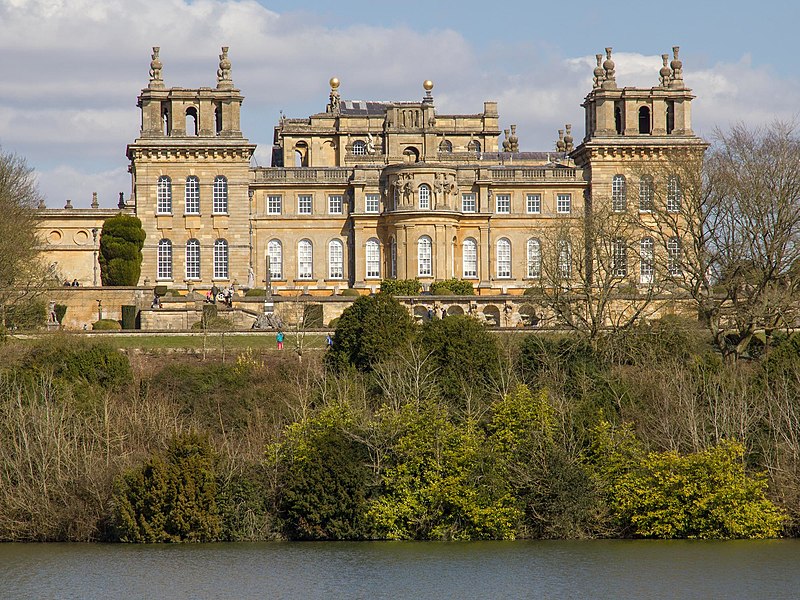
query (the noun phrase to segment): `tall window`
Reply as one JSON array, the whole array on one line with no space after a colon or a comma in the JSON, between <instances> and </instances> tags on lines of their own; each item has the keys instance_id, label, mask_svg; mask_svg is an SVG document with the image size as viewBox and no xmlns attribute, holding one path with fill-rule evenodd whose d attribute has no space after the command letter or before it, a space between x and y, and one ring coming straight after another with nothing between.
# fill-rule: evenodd
<instances>
[{"instance_id":1,"label":"tall window","mask_svg":"<svg viewBox=\"0 0 800 600\"><path fill-rule=\"evenodd\" d=\"M312 214L312 207L313 199L312 195L299 195L298 198L298 214Z\"/></svg>"},{"instance_id":2,"label":"tall window","mask_svg":"<svg viewBox=\"0 0 800 600\"><path fill-rule=\"evenodd\" d=\"M418 265L418 276L428 277L432 276L432 245L431 238L427 236L423 236L418 239L417 247Z\"/></svg>"},{"instance_id":3,"label":"tall window","mask_svg":"<svg viewBox=\"0 0 800 600\"><path fill-rule=\"evenodd\" d=\"M509 214L511 211L511 196L508 194L498 194L496 197L496 213L501 214Z\"/></svg>"},{"instance_id":4,"label":"tall window","mask_svg":"<svg viewBox=\"0 0 800 600\"><path fill-rule=\"evenodd\" d=\"M462 195L462 212L468 213L472 213L476 212L476 195L473 193L466 193Z\"/></svg>"},{"instance_id":5,"label":"tall window","mask_svg":"<svg viewBox=\"0 0 800 600\"><path fill-rule=\"evenodd\" d=\"M282 243L278 240L272 240L268 242L267 252L269 259L270 280L283 280L282 265Z\"/></svg>"},{"instance_id":6,"label":"tall window","mask_svg":"<svg viewBox=\"0 0 800 600\"><path fill-rule=\"evenodd\" d=\"M477 242L472 238L468 238L464 240L462 252L463 272L463 278L477 278Z\"/></svg>"},{"instance_id":7,"label":"tall window","mask_svg":"<svg viewBox=\"0 0 800 600\"><path fill-rule=\"evenodd\" d=\"M557 194L557 213L562 214L569 214L571 211L571 194Z\"/></svg>"},{"instance_id":8,"label":"tall window","mask_svg":"<svg viewBox=\"0 0 800 600\"><path fill-rule=\"evenodd\" d=\"M269 195L267 198L267 214L276 214L278 215L282 213L282 195Z\"/></svg>"},{"instance_id":9,"label":"tall window","mask_svg":"<svg viewBox=\"0 0 800 600\"><path fill-rule=\"evenodd\" d=\"M527 278L537 278L541 277L541 263L542 259L541 254L541 245L539 240L535 239L530 239L527 243Z\"/></svg>"},{"instance_id":10,"label":"tall window","mask_svg":"<svg viewBox=\"0 0 800 600\"><path fill-rule=\"evenodd\" d=\"M172 210L172 200L171 179L167 176L160 176L157 181L157 214L171 214Z\"/></svg>"},{"instance_id":11,"label":"tall window","mask_svg":"<svg viewBox=\"0 0 800 600\"><path fill-rule=\"evenodd\" d=\"M199 179L195 176L190 176L186 178L185 187L185 214L200 214L200 208Z\"/></svg>"},{"instance_id":12,"label":"tall window","mask_svg":"<svg viewBox=\"0 0 800 600\"><path fill-rule=\"evenodd\" d=\"M615 175L612 179L612 210L618 212L626 211L627 206L626 181L624 176L620 175Z\"/></svg>"},{"instance_id":13,"label":"tall window","mask_svg":"<svg viewBox=\"0 0 800 600\"><path fill-rule=\"evenodd\" d=\"M365 199L365 212L370 213L380 213L380 194L366 194Z\"/></svg>"},{"instance_id":14,"label":"tall window","mask_svg":"<svg viewBox=\"0 0 800 600\"><path fill-rule=\"evenodd\" d=\"M168 239L161 239L158 244L157 257L157 279L172 279L172 242Z\"/></svg>"},{"instance_id":15,"label":"tall window","mask_svg":"<svg viewBox=\"0 0 800 600\"><path fill-rule=\"evenodd\" d=\"M224 214L228 212L228 184L227 179L223 176L218 176L214 178L213 187L213 205L212 209L214 214Z\"/></svg>"},{"instance_id":16,"label":"tall window","mask_svg":"<svg viewBox=\"0 0 800 600\"><path fill-rule=\"evenodd\" d=\"M571 260L571 243L567 240L560 240L557 242L558 246L558 273L561 278L566 279L571 278L572 263Z\"/></svg>"},{"instance_id":17,"label":"tall window","mask_svg":"<svg viewBox=\"0 0 800 600\"><path fill-rule=\"evenodd\" d=\"M343 279L343 243L339 240L331 240L328 247L329 253L328 259L329 269L329 279Z\"/></svg>"},{"instance_id":18,"label":"tall window","mask_svg":"<svg viewBox=\"0 0 800 600\"><path fill-rule=\"evenodd\" d=\"M526 212L529 214L539 214L541 211L541 194L527 194L526 199Z\"/></svg>"},{"instance_id":19,"label":"tall window","mask_svg":"<svg viewBox=\"0 0 800 600\"><path fill-rule=\"evenodd\" d=\"M342 195L330 195L328 198L328 210L329 214L342 214L343 203L343 199Z\"/></svg>"},{"instance_id":20,"label":"tall window","mask_svg":"<svg viewBox=\"0 0 800 600\"><path fill-rule=\"evenodd\" d=\"M650 109L646 106L640 107L638 112L639 132L641 134L651 134L651 128Z\"/></svg>"},{"instance_id":21,"label":"tall window","mask_svg":"<svg viewBox=\"0 0 800 600\"><path fill-rule=\"evenodd\" d=\"M418 192L419 208L422 209L430 209L430 188L427 184L423 184L419 186Z\"/></svg>"},{"instance_id":22,"label":"tall window","mask_svg":"<svg viewBox=\"0 0 800 600\"><path fill-rule=\"evenodd\" d=\"M640 283L645 284L649 284L653 283L654 269L654 243L653 238L649 237L641 238L640 245Z\"/></svg>"},{"instance_id":23,"label":"tall window","mask_svg":"<svg viewBox=\"0 0 800 600\"><path fill-rule=\"evenodd\" d=\"M359 140L353 143L352 148L352 154L356 156L361 156L366 155L366 142Z\"/></svg>"},{"instance_id":24,"label":"tall window","mask_svg":"<svg viewBox=\"0 0 800 600\"><path fill-rule=\"evenodd\" d=\"M372 238L366 242L366 278L380 278L380 245L378 239Z\"/></svg>"},{"instance_id":25,"label":"tall window","mask_svg":"<svg viewBox=\"0 0 800 600\"><path fill-rule=\"evenodd\" d=\"M511 242L506 238L502 238L497 241L496 247L497 249L497 258L496 262L497 276L499 278L511 278Z\"/></svg>"},{"instance_id":26,"label":"tall window","mask_svg":"<svg viewBox=\"0 0 800 600\"><path fill-rule=\"evenodd\" d=\"M671 237L667 243L667 269L670 276L679 276L682 274L681 263L682 258L681 243L679 237Z\"/></svg>"},{"instance_id":27,"label":"tall window","mask_svg":"<svg viewBox=\"0 0 800 600\"><path fill-rule=\"evenodd\" d=\"M612 256L612 270L615 277L623 278L627 276L627 244L625 240L620 238L618 238L613 241Z\"/></svg>"},{"instance_id":28,"label":"tall window","mask_svg":"<svg viewBox=\"0 0 800 600\"><path fill-rule=\"evenodd\" d=\"M439 152L442 153L452 153L453 149L452 143L448 140L443 140L439 145Z\"/></svg>"},{"instance_id":29,"label":"tall window","mask_svg":"<svg viewBox=\"0 0 800 600\"><path fill-rule=\"evenodd\" d=\"M196 239L189 239L186 244L186 279L200 279L200 242Z\"/></svg>"},{"instance_id":30,"label":"tall window","mask_svg":"<svg viewBox=\"0 0 800 600\"><path fill-rule=\"evenodd\" d=\"M229 275L229 271L228 267L229 261L228 242L223 239L217 239L214 243L214 249L213 262L214 272L213 277L216 279L228 279Z\"/></svg>"},{"instance_id":31,"label":"tall window","mask_svg":"<svg viewBox=\"0 0 800 600\"><path fill-rule=\"evenodd\" d=\"M681 209L681 192L680 179L676 176L668 176L667 187L667 199L666 208L668 212L679 212Z\"/></svg>"},{"instance_id":32,"label":"tall window","mask_svg":"<svg viewBox=\"0 0 800 600\"><path fill-rule=\"evenodd\" d=\"M397 244L396 240L393 236L390 240L390 277L394 278L397 277Z\"/></svg>"},{"instance_id":33,"label":"tall window","mask_svg":"<svg viewBox=\"0 0 800 600\"><path fill-rule=\"evenodd\" d=\"M650 175L645 175L640 179L639 186L639 210L642 212L649 212L653 210L654 202L654 184L653 179Z\"/></svg>"},{"instance_id":34,"label":"tall window","mask_svg":"<svg viewBox=\"0 0 800 600\"><path fill-rule=\"evenodd\" d=\"M312 244L309 240L305 239L298 242L298 279L305 279L310 280L313 276L313 249Z\"/></svg>"}]
</instances>

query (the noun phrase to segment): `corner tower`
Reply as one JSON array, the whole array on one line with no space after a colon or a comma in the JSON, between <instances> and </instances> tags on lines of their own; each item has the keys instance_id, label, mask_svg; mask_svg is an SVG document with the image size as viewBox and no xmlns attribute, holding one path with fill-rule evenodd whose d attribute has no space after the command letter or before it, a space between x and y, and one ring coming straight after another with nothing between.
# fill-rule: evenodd
<instances>
[{"instance_id":1,"label":"corner tower","mask_svg":"<svg viewBox=\"0 0 800 600\"><path fill-rule=\"evenodd\" d=\"M250 265L249 222L249 163L255 148L242 135L240 128L240 110L243 97L233 84L227 46L223 47L219 59L216 88L204 87L193 89L165 86L158 47L153 47L149 84L138 97L141 119L140 136L126 148L132 177L133 203L147 235L143 251L142 280L174 287L226 285L246 282Z\"/></svg>"}]
</instances>

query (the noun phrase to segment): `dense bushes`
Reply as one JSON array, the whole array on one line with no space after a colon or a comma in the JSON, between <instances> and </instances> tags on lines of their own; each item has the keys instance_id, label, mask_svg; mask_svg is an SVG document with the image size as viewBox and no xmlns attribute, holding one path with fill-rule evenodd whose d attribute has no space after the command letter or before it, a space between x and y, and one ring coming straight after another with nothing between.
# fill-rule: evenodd
<instances>
[{"instance_id":1,"label":"dense bushes","mask_svg":"<svg viewBox=\"0 0 800 600\"><path fill-rule=\"evenodd\" d=\"M118 331L122 329L121 325L118 321L111 319L101 319L92 323L92 330L97 331Z\"/></svg>"},{"instance_id":2,"label":"dense bushes","mask_svg":"<svg viewBox=\"0 0 800 600\"><path fill-rule=\"evenodd\" d=\"M437 281L431 284L430 293L434 295L474 295L473 283L468 280L461 280L453 278L447 280Z\"/></svg>"},{"instance_id":3,"label":"dense bushes","mask_svg":"<svg viewBox=\"0 0 800 600\"><path fill-rule=\"evenodd\" d=\"M105 220L102 228L98 261L101 268L101 277L103 286L137 286L141 270L142 256L142 249L146 235L138 218L130 215L120 214Z\"/></svg>"},{"instance_id":4,"label":"dense bushes","mask_svg":"<svg viewBox=\"0 0 800 600\"><path fill-rule=\"evenodd\" d=\"M414 296L419 295L421 288L421 283L417 278L404 280L398 279L385 279L381 281L380 291L385 294L400 296Z\"/></svg>"}]
</instances>

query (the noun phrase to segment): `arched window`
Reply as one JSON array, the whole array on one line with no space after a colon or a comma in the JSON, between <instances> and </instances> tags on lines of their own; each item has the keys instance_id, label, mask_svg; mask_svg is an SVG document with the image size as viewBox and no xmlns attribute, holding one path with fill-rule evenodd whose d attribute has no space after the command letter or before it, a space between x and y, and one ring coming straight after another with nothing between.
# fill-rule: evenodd
<instances>
[{"instance_id":1,"label":"arched window","mask_svg":"<svg viewBox=\"0 0 800 600\"><path fill-rule=\"evenodd\" d=\"M439 152L442 153L452 153L453 149L452 143L448 140L442 140L440 144L439 145Z\"/></svg>"},{"instance_id":2,"label":"arched window","mask_svg":"<svg viewBox=\"0 0 800 600\"><path fill-rule=\"evenodd\" d=\"M612 179L612 210L616 212L622 212L626 210L627 204L626 181L624 175L614 175Z\"/></svg>"},{"instance_id":3,"label":"arched window","mask_svg":"<svg viewBox=\"0 0 800 600\"><path fill-rule=\"evenodd\" d=\"M529 239L527 243L527 278L537 278L541 277L541 263L542 259L541 254L541 245L539 239Z\"/></svg>"},{"instance_id":4,"label":"arched window","mask_svg":"<svg viewBox=\"0 0 800 600\"><path fill-rule=\"evenodd\" d=\"M186 279L200 279L200 242L196 239L189 239L186 244L186 256L185 263Z\"/></svg>"},{"instance_id":5,"label":"arched window","mask_svg":"<svg viewBox=\"0 0 800 600\"><path fill-rule=\"evenodd\" d=\"M477 243L475 239L471 238L466 238L463 243L462 253L463 273L463 278L477 278Z\"/></svg>"},{"instance_id":6,"label":"arched window","mask_svg":"<svg viewBox=\"0 0 800 600\"><path fill-rule=\"evenodd\" d=\"M672 212L676 213L681 211L681 186L679 177L673 175L668 177L667 184L667 197L666 208L668 212Z\"/></svg>"},{"instance_id":7,"label":"arched window","mask_svg":"<svg viewBox=\"0 0 800 600\"><path fill-rule=\"evenodd\" d=\"M648 175L643 175L640 180L639 185L639 210L642 212L649 212L653 210L654 202L654 185L653 178Z\"/></svg>"},{"instance_id":8,"label":"arched window","mask_svg":"<svg viewBox=\"0 0 800 600\"><path fill-rule=\"evenodd\" d=\"M353 143L352 148L352 154L356 156L361 156L366 155L366 142L358 140Z\"/></svg>"},{"instance_id":9,"label":"arched window","mask_svg":"<svg viewBox=\"0 0 800 600\"><path fill-rule=\"evenodd\" d=\"M682 273L681 263L682 257L681 240L677 237L671 237L667 243L667 266L668 274L672 276L680 276Z\"/></svg>"},{"instance_id":10,"label":"arched window","mask_svg":"<svg viewBox=\"0 0 800 600\"><path fill-rule=\"evenodd\" d=\"M567 240L560 240L556 243L558 244L558 260L557 258L558 274L561 279L567 279L571 278L572 263L571 260L571 243Z\"/></svg>"},{"instance_id":11,"label":"arched window","mask_svg":"<svg viewBox=\"0 0 800 600\"><path fill-rule=\"evenodd\" d=\"M653 238L649 237L641 238L640 245L640 283L645 284L649 284L653 283L654 269L654 243Z\"/></svg>"},{"instance_id":12,"label":"arched window","mask_svg":"<svg viewBox=\"0 0 800 600\"><path fill-rule=\"evenodd\" d=\"M511 242L506 238L500 238L496 244L496 262L497 278L511 278Z\"/></svg>"},{"instance_id":13,"label":"arched window","mask_svg":"<svg viewBox=\"0 0 800 600\"><path fill-rule=\"evenodd\" d=\"M282 265L282 245L280 241L273 239L268 242L267 251L269 262L270 280L283 280Z\"/></svg>"},{"instance_id":14,"label":"arched window","mask_svg":"<svg viewBox=\"0 0 800 600\"><path fill-rule=\"evenodd\" d=\"M197 109L193 107L189 107L186 111L185 120L185 130L187 136L198 136L198 120Z\"/></svg>"},{"instance_id":15,"label":"arched window","mask_svg":"<svg viewBox=\"0 0 800 600\"><path fill-rule=\"evenodd\" d=\"M427 236L423 236L418 239L417 247L418 267L418 275L424 277L428 277L432 276L432 245L431 238Z\"/></svg>"},{"instance_id":16,"label":"arched window","mask_svg":"<svg viewBox=\"0 0 800 600\"><path fill-rule=\"evenodd\" d=\"M199 180L196 176L190 176L186 178L185 189L185 214L200 214Z\"/></svg>"},{"instance_id":17,"label":"arched window","mask_svg":"<svg viewBox=\"0 0 800 600\"><path fill-rule=\"evenodd\" d=\"M618 238L613 241L612 256L612 271L614 276L622 278L626 277L628 272L627 247L626 239Z\"/></svg>"},{"instance_id":18,"label":"arched window","mask_svg":"<svg viewBox=\"0 0 800 600\"><path fill-rule=\"evenodd\" d=\"M406 162L410 162L415 163L419 161L420 152L416 147L410 146L404 149L403 154L406 158Z\"/></svg>"},{"instance_id":19,"label":"arched window","mask_svg":"<svg viewBox=\"0 0 800 600\"><path fill-rule=\"evenodd\" d=\"M343 243L339 240L333 240L329 242L328 251L329 279L343 279Z\"/></svg>"},{"instance_id":20,"label":"arched window","mask_svg":"<svg viewBox=\"0 0 800 600\"><path fill-rule=\"evenodd\" d=\"M640 107L638 112L639 124L639 134L651 134L651 128L650 109L646 106Z\"/></svg>"},{"instance_id":21,"label":"arched window","mask_svg":"<svg viewBox=\"0 0 800 600\"><path fill-rule=\"evenodd\" d=\"M666 132L668 135L673 133L675 126L675 101L669 100L666 104Z\"/></svg>"},{"instance_id":22,"label":"arched window","mask_svg":"<svg viewBox=\"0 0 800 600\"><path fill-rule=\"evenodd\" d=\"M307 239L303 239L298 244L298 279L303 279L310 280L313 276L313 247L311 241Z\"/></svg>"},{"instance_id":23,"label":"arched window","mask_svg":"<svg viewBox=\"0 0 800 600\"><path fill-rule=\"evenodd\" d=\"M475 152L480 152L481 150L481 145L479 141L475 140L471 140L468 144L467 148L469 152L470 151Z\"/></svg>"},{"instance_id":24,"label":"arched window","mask_svg":"<svg viewBox=\"0 0 800 600\"><path fill-rule=\"evenodd\" d=\"M162 175L157 179L157 214L171 214L172 210L171 180L168 176Z\"/></svg>"},{"instance_id":25,"label":"arched window","mask_svg":"<svg viewBox=\"0 0 800 600\"><path fill-rule=\"evenodd\" d=\"M172 279L172 242L168 239L161 239L158 244L157 257L157 279Z\"/></svg>"},{"instance_id":26,"label":"arched window","mask_svg":"<svg viewBox=\"0 0 800 600\"><path fill-rule=\"evenodd\" d=\"M619 104L615 106L614 110L615 126L615 130L618 135L623 135L623 120L622 109Z\"/></svg>"},{"instance_id":27,"label":"arched window","mask_svg":"<svg viewBox=\"0 0 800 600\"><path fill-rule=\"evenodd\" d=\"M213 266L213 277L216 279L228 279L229 275L229 271L228 267L229 263L229 250L227 241L223 239L217 239L214 243Z\"/></svg>"},{"instance_id":28,"label":"arched window","mask_svg":"<svg viewBox=\"0 0 800 600\"><path fill-rule=\"evenodd\" d=\"M295 151L295 167L308 167L309 150L308 145L305 141L298 141L295 145L294 149Z\"/></svg>"},{"instance_id":29,"label":"arched window","mask_svg":"<svg viewBox=\"0 0 800 600\"><path fill-rule=\"evenodd\" d=\"M430 196L431 192L430 188L427 184L423 184L419 186L418 192L419 208L422 209L430 209Z\"/></svg>"},{"instance_id":30,"label":"arched window","mask_svg":"<svg viewBox=\"0 0 800 600\"><path fill-rule=\"evenodd\" d=\"M162 131L165 136L169 136L171 133L171 126L170 111L168 103L162 103Z\"/></svg>"},{"instance_id":31,"label":"arched window","mask_svg":"<svg viewBox=\"0 0 800 600\"><path fill-rule=\"evenodd\" d=\"M366 261L366 278L380 278L380 247L379 240L375 238L367 240L365 249Z\"/></svg>"},{"instance_id":32,"label":"arched window","mask_svg":"<svg viewBox=\"0 0 800 600\"><path fill-rule=\"evenodd\" d=\"M219 136L221 134L223 125L222 110L221 102L215 106L214 114L215 122L215 135Z\"/></svg>"},{"instance_id":33,"label":"arched window","mask_svg":"<svg viewBox=\"0 0 800 600\"><path fill-rule=\"evenodd\" d=\"M224 214L228 212L228 180L223 176L218 176L214 178L213 187L213 214Z\"/></svg>"},{"instance_id":34,"label":"arched window","mask_svg":"<svg viewBox=\"0 0 800 600\"><path fill-rule=\"evenodd\" d=\"M397 277L397 243L395 238L391 236L390 241L390 277L393 278Z\"/></svg>"}]
</instances>

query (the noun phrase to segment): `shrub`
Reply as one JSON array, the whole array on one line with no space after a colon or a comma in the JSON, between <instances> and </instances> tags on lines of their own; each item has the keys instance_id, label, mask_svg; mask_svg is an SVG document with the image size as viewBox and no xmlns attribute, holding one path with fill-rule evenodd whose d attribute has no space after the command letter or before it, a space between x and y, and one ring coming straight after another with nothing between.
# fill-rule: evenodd
<instances>
[{"instance_id":1,"label":"shrub","mask_svg":"<svg viewBox=\"0 0 800 600\"><path fill-rule=\"evenodd\" d=\"M358 297L362 295L357 290L349 288L348 288L341 291L340 295L344 297Z\"/></svg>"},{"instance_id":2,"label":"shrub","mask_svg":"<svg viewBox=\"0 0 800 600\"><path fill-rule=\"evenodd\" d=\"M145 543L195 541L206 542L218 540L221 532L221 521L216 501L217 487L216 480L215 457L208 442L197 435L183 435L172 439L166 453L154 455L142 465L127 472L117 480L113 495L115 531L119 541Z\"/></svg>"},{"instance_id":3,"label":"shrub","mask_svg":"<svg viewBox=\"0 0 800 600\"><path fill-rule=\"evenodd\" d=\"M92 324L92 329L96 331L100 331L121 330L121 325L118 321L110 319L100 319Z\"/></svg>"},{"instance_id":4,"label":"shrub","mask_svg":"<svg viewBox=\"0 0 800 600\"><path fill-rule=\"evenodd\" d=\"M191 329L194 330L221 331L228 331L233 329L234 325L232 321L226 317L214 316L208 318L204 318L192 324Z\"/></svg>"},{"instance_id":5,"label":"shrub","mask_svg":"<svg viewBox=\"0 0 800 600\"><path fill-rule=\"evenodd\" d=\"M9 329L34 329L45 326L47 319L47 310L46 303L42 300L31 300L21 301L13 305L6 308L4 326Z\"/></svg>"},{"instance_id":6,"label":"shrub","mask_svg":"<svg viewBox=\"0 0 800 600\"><path fill-rule=\"evenodd\" d=\"M129 215L119 214L108 219L104 222L101 234L98 260L101 268L102 285L107 286L136 286L141 273L142 249L146 235L142 227L140 219Z\"/></svg>"},{"instance_id":7,"label":"shrub","mask_svg":"<svg viewBox=\"0 0 800 600\"><path fill-rule=\"evenodd\" d=\"M62 324L68 307L62 304L55 304L55 310L56 318L59 324Z\"/></svg>"},{"instance_id":8,"label":"shrub","mask_svg":"<svg viewBox=\"0 0 800 600\"><path fill-rule=\"evenodd\" d=\"M336 328L336 325L337 327L339 321L339 317L334 317L336 318L331 319L327 326L330 328Z\"/></svg>"},{"instance_id":9,"label":"shrub","mask_svg":"<svg viewBox=\"0 0 800 600\"><path fill-rule=\"evenodd\" d=\"M414 278L415 279L398 280L400 279L385 279L381 281L380 292L391 295L410 296L414 296L419 295L422 287L418 279Z\"/></svg>"},{"instance_id":10,"label":"shrub","mask_svg":"<svg viewBox=\"0 0 800 600\"><path fill-rule=\"evenodd\" d=\"M245 292L245 297L262 297L266 296L266 289L262 288L251 288Z\"/></svg>"},{"instance_id":11,"label":"shrub","mask_svg":"<svg viewBox=\"0 0 800 600\"><path fill-rule=\"evenodd\" d=\"M66 336L57 336L35 345L27 355L25 362L29 368L35 371L51 370L55 377L70 381L83 381L87 383L100 385L105 388L117 388L129 383L132 379L130 364L126 356L106 343L91 342Z\"/></svg>"},{"instance_id":12,"label":"shrub","mask_svg":"<svg viewBox=\"0 0 800 600\"><path fill-rule=\"evenodd\" d=\"M430 290L432 295L474 295L474 290L472 282L468 280L461 280L453 278L446 280L434 282L431 286Z\"/></svg>"}]
</instances>

